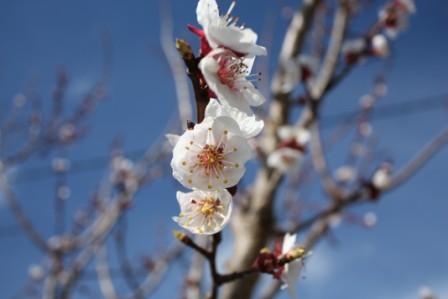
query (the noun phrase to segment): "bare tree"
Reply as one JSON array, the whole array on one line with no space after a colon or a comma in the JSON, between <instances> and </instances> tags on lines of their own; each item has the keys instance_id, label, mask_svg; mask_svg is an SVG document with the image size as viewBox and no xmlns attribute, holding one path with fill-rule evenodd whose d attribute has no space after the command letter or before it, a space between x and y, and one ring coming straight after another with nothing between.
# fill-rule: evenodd
<instances>
[{"instance_id":1,"label":"bare tree","mask_svg":"<svg viewBox=\"0 0 448 299\"><path fill-rule=\"evenodd\" d=\"M371 92L365 97L353 118L341 125L333 136L323 139L321 110L328 96L362 61L387 59L389 39L384 36L398 34L414 9L411 0L387 0L377 22L353 39L348 38L353 18L360 14L378 14L369 7L369 1L353 0L326 1L322 0L304 0L294 13L284 36L275 72L271 81L269 100L259 114L264 116L264 131L250 143L256 153L257 165L255 179L246 186L238 185L226 189L233 195L234 209L230 221L234 240L232 254L225 273L220 272L217 263L222 236L220 232L207 236L193 236L181 231L175 232L176 241L160 255L136 264L128 257L126 241L126 215L132 213L131 206L138 191L166 174L172 148L163 136L152 144L140 158L133 161L127 158L117 144L110 153L108 174L81 211L69 211L64 203L69 191L65 178L70 169L70 162L64 150L85 134L86 122L98 102L106 96L110 63L110 45L106 45L103 75L72 114L64 113L64 95L69 80L65 70L58 74L50 114L45 112L32 91L25 97L32 100L24 105L22 96L16 98L11 112L0 128L0 189L23 232L45 258L43 263L30 268L31 279L17 296L56 299L72 298L79 294L96 298L82 283L83 278L92 276L97 280L102 297L109 299L126 298L149 298L168 274L168 269L184 256L189 258L181 298L274 298L278 293L286 267L294 262L304 263L312 248L333 229L331 224L336 218L345 216L353 205L375 203L383 194L401 186L448 142L448 129L444 128L407 163L394 171L388 161L378 161L374 137L371 133L371 118L377 102L383 96L386 84L383 73L377 76ZM196 51L184 40L173 41L170 17L166 14L162 23L161 44L173 74L178 100L179 119L171 127L187 126L187 131L194 128L187 75L190 80L195 101L196 125L204 120L212 89L204 78L200 65L205 50ZM9 178L9 170L44 152L58 155L53 161L53 173L56 178L54 202L56 219L54 234L47 236L38 231L23 208L23 204ZM327 150L352 130L356 133L352 144L366 144L362 152L350 151L347 155L347 165L335 172L327 161ZM328 202L308 217L302 217L302 202L294 194L310 182L316 175ZM292 197L286 201L296 213L286 221L279 221L274 213L274 203L280 200L280 188L287 188ZM279 238L293 234L303 235L305 242L285 252L279 251ZM293 134L305 133L311 136L310 142L293 142L278 132L288 129ZM113 242L120 265L118 270L111 267L108 240ZM272 276L272 282L254 293L262 274ZM124 292L116 284L116 277L124 278L128 291ZM25 135L22 144L9 145L7 141ZM280 148L295 151L294 159L279 152ZM71 214L76 218L72 227L66 227L65 220ZM225 18L227 24L236 24L236 19L227 14ZM300 109L300 116L295 118L291 111ZM421 297L435 298L427 292Z\"/></svg>"}]
</instances>

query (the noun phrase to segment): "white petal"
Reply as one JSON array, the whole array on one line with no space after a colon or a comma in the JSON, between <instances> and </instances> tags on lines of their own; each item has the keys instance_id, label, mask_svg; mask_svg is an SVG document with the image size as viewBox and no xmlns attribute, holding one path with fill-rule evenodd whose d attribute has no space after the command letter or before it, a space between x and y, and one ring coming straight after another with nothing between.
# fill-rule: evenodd
<instances>
[{"instance_id":1,"label":"white petal","mask_svg":"<svg viewBox=\"0 0 448 299\"><path fill-rule=\"evenodd\" d=\"M239 127L235 120L230 117L224 116L218 116L213 123L212 128L213 135L215 136L215 140L219 140L221 139L223 134L227 134L231 133L237 135L242 135Z\"/></svg>"},{"instance_id":2,"label":"white petal","mask_svg":"<svg viewBox=\"0 0 448 299\"><path fill-rule=\"evenodd\" d=\"M265 101L264 97L259 91L250 81L246 80L245 80L238 86L240 86L241 92L243 97L247 103L251 106L258 106L262 105Z\"/></svg>"},{"instance_id":3,"label":"white petal","mask_svg":"<svg viewBox=\"0 0 448 299\"><path fill-rule=\"evenodd\" d=\"M281 141L282 139L282 141L294 139L296 134L296 129L294 126L290 126L286 125L284 126L282 126L277 129L277 134Z\"/></svg>"},{"instance_id":4,"label":"white petal","mask_svg":"<svg viewBox=\"0 0 448 299\"><path fill-rule=\"evenodd\" d=\"M376 34L372 39L372 46L375 53L375 55L379 56L384 57L389 55L389 47L387 39L381 34Z\"/></svg>"},{"instance_id":5,"label":"white petal","mask_svg":"<svg viewBox=\"0 0 448 299\"><path fill-rule=\"evenodd\" d=\"M267 162L268 166L279 170L283 172L289 171L295 169L299 166L301 159L302 161L303 154L302 152L291 148L280 148L271 153L268 158Z\"/></svg>"},{"instance_id":6,"label":"white petal","mask_svg":"<svg viewBox=\"0 0 448 299\"><path fill-rule=\"evenodd\" d=\"M311 134L309 130L301 128L298 128L297 131L296 140L299 144L303 145L307 144L310 140L311 138Z\"/></svg>"},{"instance_id":7,"label":"white petal","mask_svg":"<svg viewBox=\"0 0 448 299\"><path fill-rule=\"evenodd\" d=\"M283 254L289 251L295 246L297 235L295 234L286 233L283 239L282 248L282 252Z\"/></svg>"},{"instance_id":8,"label":"white petal","mask_svg":"<svg viewBox=\"0 0 448 299\"><path fill-rule=\"evenodd\" d=\"M248 139L257 136L262 130L264 126L263 120L258 119L255 114L251 113L249 114L242 111L231 106L224 102L219 104L218 100L211 99L205 110L205 117L214 117L225 116L230 117L236 121L243 137Z\"/></svg>"},{"instance_id":9,"label":"white petal","mask_svg":"<svg viewBox=\"0 0 448 299\"><path fill-rule=\"evenodd\" d=\"M295 260L285 265L284 273L282 276L283 281L286 283L288 292L291 298L295 299L297 296L296 284L299 279L301 270L303 266L303 262L299 260Z\"/></svg>"},{"instance_id":10,"label":"white petal","mask_svg":"<svg viewBox=\"0 0 448 299\"><path fill-rule=\"evenodd\" d=\"M215 25L210 25L205 28L205 33L207 38L211 45L223 46L236 52L244 54L253 55L266 55L267 53L266 48L263 47L256 44L257 38L257 34L252 30L248 28L242 29L233 25L227 26L223 21L219 24Z\"/></svg>"},{"instance_id":11,"label":"white petal","mask_svg":"<svg viewBox=\"0 0 448 299\"><path fill-rule=\"evenodd\" d=\"M219 10L217 4L215 0L199 0L196 10L197 17L198 23L205 27L215 20L219 19Z\"/></svg>"}]
</instances>

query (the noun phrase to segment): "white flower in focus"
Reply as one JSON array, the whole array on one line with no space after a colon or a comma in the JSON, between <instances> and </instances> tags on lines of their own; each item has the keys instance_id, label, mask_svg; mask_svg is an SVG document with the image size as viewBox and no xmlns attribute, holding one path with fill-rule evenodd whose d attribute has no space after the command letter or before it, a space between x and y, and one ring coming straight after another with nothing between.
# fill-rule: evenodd
<instances>
[{"instance_id":1,"label":"white flower in focus","mask_svg":"<svg viewBox=\"0 0 448 299\"><path fill-rule=\"evenodd\" d=\"M181 211L178 217L173 217L173 220L177 222L179 225L195 234L214 234L221 231L230 218L232 207L232 198L230 194L227 190L223 189L222 190L210 191L203 191L197 190L187 193L177 192L177 198Z\"/></svg>"},{"instance_id":2,"label":"white flower in focus","mask_svg":"<svg viewBox=\"0 0 448 299\"><path fill-rule=\"evenodd\" d=\"M257 34L252 30L241 26L237 26L238 19L229 16L235 5L235 2L232 3L228 11L224 16L220 16L218 6L215 0L199 0L196 11L198 23L202 26L207 40L212 49L215 49L219 47L224 47L240 54L253 56L256 55L266 55L266 49L263 47L256 44L257 38Z\"/></svg>"},{"instance_id":3,"label":"white flower in focus","mask_svg":"<svg viewBox=\"0 0 448 299\"><path fill-rule=\"evenodd\" d=\"M240 110L229 105L225 102L220 103L218 100L211 98L206 108L205 113L205 117L218 118L216 117L224 116L229 117L236 121L241 131L241 136L248 139L257 136L262 130L264 126L264 122L258 118L254 113L250 112L249 114Z\"/></svg>"},{"instance_id":4,"label":"white flower in focus","mask_svg":"<svg viewBox=\"0 0 448 299\"><path fill-rule=\"evenodd\" d=\"M244 174L245 170L244 164L252 157L251 149L246 139L241 136L241 132L236 122L232 118L222 116L215 118L207 117L200 123L190 130L186 130L184 134L180 137L173 150L173 157L171 163L173 175L180 183L189 188L195 188L203 190L212 190L228 188L236 185Z\"/></svg>"},{"instance_id":5,"label":"white flower in focus","mask_svg":"<svg viewBox=\"0 0 448 299\"><path fill-rule=\"evenodd\" d=\"M384 57L388 56L390 51L388 42L384 35L380 34L376 34L372 39L371 42L372 50L372 54L379 57Z\"/></svg>"},{"instance_id":6,"label":"white flower in focus","mask_svg":"<svg viewBox=\"0 0 448 299\"><path fill-rule=\"evenodd\" d=\"M297 259L286 264L285 263L284 269L281 275L281 279L283 283L282 289L287 288L289 295L293 298L297 298L296 284L299 279L301 271L303 267L303 263L302 259ZM294 249L296 241L296 234L291 234L287 233L284 237L282 247L282 254L285 254L291 250Z\"/></svg>"},{"instance_id":7,"label":"white flower in focus","mask_svg":"<svg viewBox=\"0 0 448 299\"><path fill-rule=\"evenodd\" d=\"M263 96L252 83L253 77L250 73L253 65L254 58L241 58L231 51L223 49L216 49L211 52L200 61L199 66L206 82L211 90L221 102L226 102L231 106L236 108L248 114L252 114L250 106L258 106L264 103L265 99Z\"/></svg>"},{"instance_id":8,"label":"white flower in focus","mask_svg":"<svg viewBox=\"0 0 448 299\"><path fill-rule=\"evenodd\" d=\"M299 167L302 161L303 157L303 152L299 150L287 147L283 147L275 150L268 156L267 163L269 167L274 168L282 172L286 172Z\"/></svg>"}]
</instances>

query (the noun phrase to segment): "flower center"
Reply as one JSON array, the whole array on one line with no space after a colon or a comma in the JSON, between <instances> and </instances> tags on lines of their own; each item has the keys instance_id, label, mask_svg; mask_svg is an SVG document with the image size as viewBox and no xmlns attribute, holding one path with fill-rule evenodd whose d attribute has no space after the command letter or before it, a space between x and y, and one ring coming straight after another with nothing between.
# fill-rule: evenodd
<instances>
[{"instance_id":1,"label":"flower center","mask_svg":"<svg viewBox=\"0 0 448 299\"><path fill-rule=\"evenodd\" d=\"M212 198L208 198L203 200L200 202L201 207L200 208L200 213L202 214L206 217L210 217L214 215L220 207L220 202L219 200L215 200Z\"/></svg>"},{"instance_id":2,"label":"flower center","mask_svg":"<svg viewBox=\"0 0 448 299\"><path fill-rule=\"evenodd\" d=\"M219 79L222 84L227 86L234 91L235 88L235 82L240 79L246 77L248 70L248 66L243 62L241 58L233 55L225 54L227 55L221 55L218 57L219 69L217 73Z\"/></svg>"},{"instance_id":3,"label":"flower center","mask_svg":"<svg viewBox=\"0 0 448 299\"><path fill-rule=\"evenodd\" d=\"M223 163L224 157L223 148L211 145L205 145L203 149L199 152L197 156L199 166L205 171L205 175L209 176L213 174L218 175L222 171L224 166Z\"/></svg>"}]
</instances>

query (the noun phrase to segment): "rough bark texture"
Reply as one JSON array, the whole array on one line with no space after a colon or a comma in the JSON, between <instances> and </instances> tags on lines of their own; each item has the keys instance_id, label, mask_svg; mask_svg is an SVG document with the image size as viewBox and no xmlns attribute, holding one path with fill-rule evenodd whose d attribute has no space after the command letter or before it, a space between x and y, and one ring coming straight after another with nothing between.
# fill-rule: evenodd
<instances>
[{"instance_id":1,"label":"rough bark texture","mask_svg":"<svg viewBox=\"0 0 448 299\"><path fill-rule=\"evenodd\" d=\"M272 232L265 228L273 227L273 202L277 188L283 177L277 172L261 166L250 192L242 200L240 206L236 209L232 218L232 226L235 239L231 259L228 263L228 271L241 271L251 266L260 250L267 244ZM292 58L296 57L300 53L305 37L308 28L312 22L316 9L321 2L320 0L305 0L301 8L294 16L286 33L279 59L279 67L273 79L272 88L273 99L270 109L269 123L266 124L263 136L260 143L263 152L270 152L276 147L277 141L276 132L278 127L288 122L289 114L289 95L281 93L281 85L285 75L283 66ZM221 298L229 299L240 298L251 298L259 275L251 275L223 286Z\"/></svg>"}]
</instances>

